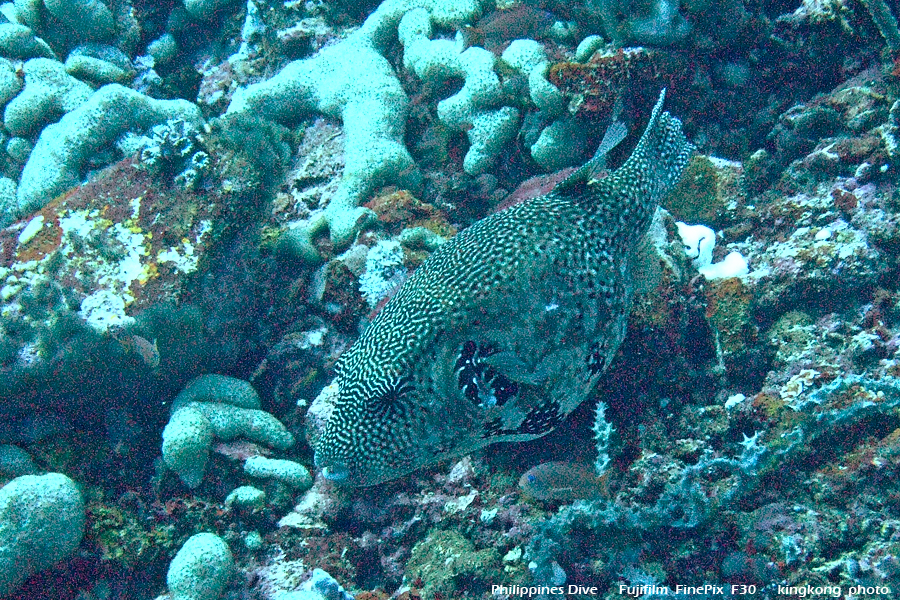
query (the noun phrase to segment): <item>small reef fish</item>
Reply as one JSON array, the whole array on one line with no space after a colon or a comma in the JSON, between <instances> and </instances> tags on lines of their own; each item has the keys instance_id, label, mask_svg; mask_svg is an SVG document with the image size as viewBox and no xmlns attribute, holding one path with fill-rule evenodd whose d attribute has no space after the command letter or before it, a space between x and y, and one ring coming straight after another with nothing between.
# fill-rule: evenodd
<instances>
[{"instance_id":1,"label":"small reef fish","mask_svg":"<svg viewBox=\"0 0 900 600\"><path fill-rule=\"evenodd\" d=\"M528 496L542 502L585 500L594 500L606 496L606 486L605 477L598 477L592 465L568 462L549 462L532 467L521 476L518 483L521 490Z\"/></svg>"},{"instance_id":2,"label":"small reef fish","mask_svg":"<svg viewBox=\"0 0 900 600\"><path fill-rule=\"evenodd\" d=\"M521 4L512 8L494 11L483 17L473 26L465 26L460 30L466 47L481 46L498 54L509 40L522 39L544 39L548 37L556 19L552 13L525 4Z\"/></svg>"},{"instance_id":3,"label":"small reef fish","mask_svg":"<svg viewBox=\"0 0 900 600\"><path fill-rule=\"evenodd\" d=\"M545 194L524 201L482 219L438 248L405 282L337 363L336 396L323 427L312 442L317 467L330 479L349 486L368 486L395 479L412 471L501 442L533 440L548 433L589 396L623 340L633 292L631 263L659 203L677 182L693 150L677 119L662 110L663 90L639 143L623 165L600 180L594 177L610 146L623 132L617 127L595 157Z\"/></svg>"},{"instance_id":4,"label":"small reef fish","mask_svg":"<svg viewBox=\"0 0 900 600\"><path fill-rule=\"evenodd\" d=\"M145 364L152 369L156 369L160 363L160 353L158 348L157 339L154 339L152 343L144 337L137 335L130 335L123 337L114 337L122 346L126 352L132 352L138 355Z\"/></svg>"}]
</instances>

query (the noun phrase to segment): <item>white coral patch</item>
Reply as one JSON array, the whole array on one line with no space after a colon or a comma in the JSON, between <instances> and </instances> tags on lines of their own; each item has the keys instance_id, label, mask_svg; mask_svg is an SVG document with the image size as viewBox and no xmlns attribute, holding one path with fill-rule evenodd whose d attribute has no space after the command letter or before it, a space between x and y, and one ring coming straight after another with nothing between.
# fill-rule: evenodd
<instances>
[{"instance_id":1,"label":"white coral patch","mask_svg":"<svg viewBox=\"0 0 900 600\"><path fill-rule=\"evenodd\" d=\"M194 251L194 247L187 239L183 239L180 247L172 247L159 253L158 258L158 263L172 263L174 268L178 271L184 273L188 273L193 271L197 268L198 258Z\"/></svg>"},{"instance_id":2,"label":"white coral patch","mask_svg":"<svg viewBox=\"0 0 900 600\"><path fill-rule=\"evenodd\" d=\"M158 254L157 259L159 263L171 263L176 270L182 273L192 273L198 268L199 260L199 256L195 251L195 245L190 242L187 238L183 238L180 245L162 251ZM206 220L200 222L196 238L199 242L205 234L211 230L212 226L210 221Z\"/></svg>"},{"instance_id":3,"label":"white coral patch","mask_svg":"<svg viewBox=\"0 0 900 600\"><path fill-rule=\"evenodd\" d=\"M77 272L90 277L94 291L83 300L79 314L90 326L101 332L105 332L111 327L120 327L132 323L134 319L125 314L125 308L135 301L129 287L136 281L146 280L150 275L150 269L145 260L149 253L148 236L121 223L112 223L96 210L73 210L59 217L63 243L60 250L69 256L69 265ZM132 202L133 208L137 208L136 202Z\"/></svg>"},{"instance_id":4,"label":"white coral patch","mask_svg":"<svg viewBox=\"0 0 900 600\"><path fill-rule=\"evenodd\" d=\"M803 369L789 380L780 390L780 395L781 399L786 401L791 408L798 411L802 406L798 399L815 384L821 373L813 369Z\"/></svg>"},{"instance_id":5,"label":"white coral patch","mask_svg":"<svg viewBox=\"0 0 900 600\"><path fill-rule=\"evenodd\" d=\"M699 273L710 280L730 278L733 277L741 277L749 273L749 266L747 261L739 252L733 251L726 256L722 261L699 268Z\"/></svg>"},{"instance_id":6,"label":"white coral patch","mask_svg":"<svg viewBox=\"0 0 900 600\"><path fill-rule=\"evenodd\" d=\"M44 215L38 215L29 221L29 222L21 232L18 237L18 244L24 244L31 240L44 226Z\"/></svg>"},{"instance_id":7,"label":"white coral patch","mask_svg":"<svg viewBox=\"0 0 900 600\"><path fill-rule=\"evenodd\" d=\"M121 243L124 250L124 254L117 263L110 264L112 270L105 276L100 279L101 284L109 282L114 282L122 285L122 289L127 289L133 281L146 278L148 274L146 271L147 267L141 259L149 254L148 248L144 244L146 235L133 232L118 222L110 227L111 234Z\"/></svg>"},{"instance_id":8,"label":"white coral patch","mask_svg":"<svg viewBox=\"0 0 900 600\"><path fill-rule=\"evenodd\" d=\"M88 325L101 332L105 332L111 327L121 327L133 323L134 319L125 313L126 302L123 297L107 289L101 289L88 296L82 301L79 316L86 321Z\"/></svg>"}]
</instances>

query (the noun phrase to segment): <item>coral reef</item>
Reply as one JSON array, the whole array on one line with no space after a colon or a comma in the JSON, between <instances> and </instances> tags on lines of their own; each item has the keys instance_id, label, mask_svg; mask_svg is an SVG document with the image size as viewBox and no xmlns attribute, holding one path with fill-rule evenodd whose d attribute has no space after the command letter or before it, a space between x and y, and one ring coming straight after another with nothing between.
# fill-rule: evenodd
<instances>
[{"instance_id":1,"label":"coral reef","mask_svg":"<svg viewBox=\"0 0 900 600\"><path fill-rule=\"evenodd\" d=\"M0 6L0 459L0 593L11 600L119 598L337 598L423 600L508 597L491 586L572 585L570 597L709 597L677 586L721 585L724 598L752 588L762 600L796 596L816 588L849 598L894 598L899 574L900 187L900 68L896 2L807 0L797 3L717 1L395 0L280 2L221 0L16 0ZM636 289L624 341L595 393L547 436L435 464L390 483L349 491L313 473L313 446L337 399L336 366L405 279L475 221L546 193L592 156L613 121L633 134L645 127L651 100L666 87L666 106L698 149L631 260ZM629 136L590 175L602 181L633 151Z\"/></svg>"},{"instance_id":2,"label":"coral reef","mask_svg":"<svg viewBox=\"0 0 900 600\"><path fill-rule=\"evenodd\" d=\"M77 372L89 348L106 356L111 368L127 367L135 353L134 334L161 348L163 370L172 356L166 356L167 338L177 337L178 325L167 334L141 328L136 317L147 308L173 302L185 289L188 276L197 271L206 252L224 225L223 197L214 193L189 194L187 190L170 187L166 181L155 181L134 160L126 160L110 168L104 177L57 198L31 217L0 231L3 331L5 350L0 366L4 374L2 387L10 391L33 385L34 378L55 368ZM178 311L169 310L162 321L178 322Z\"/></svg>"},{"instance_id":3,"label":"coral reef","mask_svg":"<svg viewBox=\"0 0 900 600\"><path fill-rule=\"evenodd\" d=\"M292 235L300 237L296 243L306 247L310 246L309 238L326 223L336 244L342 246L350 242L358 229L360 220L372 214L358 206L376 186L393 183L415 188L419 177L416 167L403 143L405 108L408 101L391 66L378 50L387 34L385 30L401 16L399 8L388 8L384 8L367 19L367 25L340 44L324 49L312 58L292 63L271 80L242 89L230 102L228 113L248 112L273 120L281 121L297 119L296 111L317 111L342 120L345 131L345 165L340 187L323 215L307 227L295 229ZM365 81L357 77L358 68L369 74Z\"/></svg>"}]
</instances>

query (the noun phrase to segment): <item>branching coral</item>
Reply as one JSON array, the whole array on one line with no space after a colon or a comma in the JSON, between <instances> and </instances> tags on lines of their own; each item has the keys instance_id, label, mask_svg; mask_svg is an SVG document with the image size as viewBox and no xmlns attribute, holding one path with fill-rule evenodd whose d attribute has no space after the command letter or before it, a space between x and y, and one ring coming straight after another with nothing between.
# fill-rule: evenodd
<instances>
[{"instance_id":1,"label":"branching coral","mask_svg":"<svg viewBox=\"0 0 900 600\"><path fill-rule=\"evenodd\" d=\"M803 402L794 402L793 426L786 432L775 432L766 439L762 431L742 438L739 454L733 458L716 456L711 452L704 453L695 464L684 466L677 476L673 476L652 505L625 506L618 501L599 500L594 502L579 501L560 509L556 516L536 526L536 534L527 547L526 556L533 561L534 582L543 585L549 582L559 568L558 559L571 544L574 535L608 536L616 538L621 549L645 539L646 533L668 528L692 529L702 526L724 511L737 510L740 504L758 490L763 478L781 468L799 464L824 444L831 444L835 433L877 419L888 419L896 426L896 412L900 404L900 380L893 378L874 380L854 375L839 379L804 396ZM605 452L606 444L604 436L598 436L598 451Z\"/></svg>"},{"instance_id":2,"label":"branching coral","mask_svg":"<svg viewBox=\"0 0 900 600\"><path fill-rule=\"evenodd\" d=\"M327 229L334 244L339 247L346 246L365 223L374 219L372 211L359 206L375 188L389 184L415 190L421 183L421 176L403 141L409 100L385 54L388 44L395 39L399 21L413 9L425 9L431 20L443 26L452 26L472 21L480 15L483 4L478 0L466 0L450 3L433 0L387 0L364 22L363 26L340 43L323 49L311 58L292 62L273 78L239 91L233 97L227 113L250 113L282 123L294 121L304 113L316 112L342 120L345 133L345 167L339 188L324 212L293 228L286 236L286 246L305 260L315 261L321 258L312 241L315 236ZM496 132L498 127L491 125L492 113L481 113L471 123L473 127ZM366 72L365 79L358 76L359 72Z\"/></svg>"},{"instance_id":3,"label":"branching coral","mask_svg":"<svg viewBox=\"0 0 900 600\"><path fill-rule=\"evenodd\" d=\"M461 44L447 40L432 40L433 31L431 15L424 8L407 12L399 23L399 38L404 47L404 65L422 79L441 83L454 78L464 79L463 87L456 93L438 103L437 109L439 120L449 127L466 130L470 143L463 165L466 173L479 174L492 166L500 151L514 136L518 125L519 112L510 106L501 107L503 96L500 80L494 70L495 57L491 52L479 47L463 48Z\"/></svg>"},{"instance_id":4,"label":"branching coral","mask_svg":"<svg viewBox=\"0 0 900 600\"><path fill-rule=\"evenodd\" d=\"M193 125L181 119L170 119L164 123L153 127L150 135L142 138L139 159L152 175L157 176L164 175L168 178L174 178L175 183L189 189L193 189L199 183L209 166L209 155L200 146L199 130Z\"/></svg>"}]
</instances>

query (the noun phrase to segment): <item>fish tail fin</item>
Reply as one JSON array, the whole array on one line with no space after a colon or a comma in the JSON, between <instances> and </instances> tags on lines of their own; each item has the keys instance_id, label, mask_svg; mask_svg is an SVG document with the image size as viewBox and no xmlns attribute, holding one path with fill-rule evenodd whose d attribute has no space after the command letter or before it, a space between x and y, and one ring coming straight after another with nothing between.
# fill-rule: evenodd
<instances>
[{"instance_id":1,"label":"fish tail fin","mask_svg":"<svg viewBox=\"0 0 900 600\"><path fill-rule=\"evenodd\" d=\"M628 160L611 175L612 183L616 188L630 193L622 200L632 204L639 202L651 203L655 206L677 183L695 148L685 137L680 120L668 113L662 111L666 90L663 89L653 110L650 119L640 140Z\"/></svg>"},{"instance_id":2,"label":"fish tail fin","mask_svg":"<svg viewBox=\"0 0 900 600\"><path fill-rule=\"evenodd\" d=\"M592 210L619 214L619 221L634 226L636 231L645 229L656 207L677 183L695 148L684 135L680 120L661 109L666 95L663 88L642 136L631 155L624 164L603 180L591 179L594 169L593 161L589 162L556 187L554 191L574 198L590 206Z\"/></svg>"}]
</instances>

